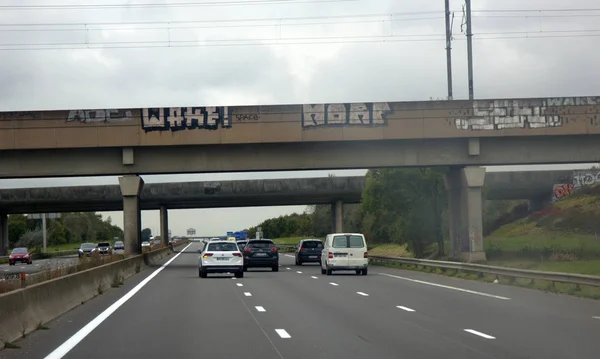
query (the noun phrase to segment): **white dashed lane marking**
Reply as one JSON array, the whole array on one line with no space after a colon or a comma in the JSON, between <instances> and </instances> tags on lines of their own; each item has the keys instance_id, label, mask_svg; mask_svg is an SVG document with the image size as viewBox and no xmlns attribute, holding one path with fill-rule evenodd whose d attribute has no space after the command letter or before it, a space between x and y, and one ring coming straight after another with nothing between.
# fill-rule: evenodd
<instances>
[{"instance_id":1,"label":"white dashed lane marking","mask_svg":"<svg viewBox=\"0 0 600 359\"><path fill-rule=\"evenodd\" d=\"M338 284L333 282L328 283L333 286L338 286Z\"/></svg>"},{"instance_id":2,"label":"white dashed lane marking","mask_svg":"<svg viewBox=\"0 0 600 359\"><path fill-rule=\"evenodd\" d=\"M249 297L253 295L249 292L244 292L244 295Z\"/></svg>"},{"instance_id":3,"label":"white dashed lane marking","mask_svg":"<svg viewBox=\"0 0 600 359\"><path fill-rule=\"evenodd\" d=\"M280 337L284 339L291 338L291 337L287 332L286 330L282 329L275 329L276 332Z\"/></svg>"},{"instance_id":4,"label":"white dashed lane marking","mask_svg":"<svg viewBox=\"0 0 600 359\"><path fill-rule=\"evenodd\" d=\"M235 284L239 287L242 287L244 285L241 283L237 283Z\"/></svg>"},{"instance_id":5,"label":"white dashed lane marking","mask_svg":"<svg viewBox=\"0 0 600 359\"><path fill-rule=\"evenodd\" d=\"M319 278L315 276L311 276L312 279L317 279Z\"/></svg>"},{"instance_id":6,"label":"white dashed lane marking","mask_svg":"<svg viewBox=\"0 0 600 359\"><path fill-rule=\"evenodd\" d=\"M473 330L474 329L464 329L464 331L468 332L475 335L482 337L486 339L496 339L496 338L487 334Z\"/></svg>"},{"instance_id":7,"label":"white dashed lane marking","mask_svg":"<svg viewBox=\"0 0 600 359\"><path fill-rule=\"evenodd\" d=\"M362 296L369 296L369 294L362 292L355 292L358 294Z\"/></svg>"},{"instance_id":8,"label":"white dashed lane marking","mask_svg":"<svg viewBox=\"0 0 600 359\"><path fill-rule=\"evenodd\" d=\"M259 306L257 306L255 307L258 312L265 312L267 311L263 308L265 307Z\"/></svg>"},{"instance_id":9,"label":"white dashed lane marking","mask_svg":"<svg viewBox=\"0 0 600 359\"><path fill-rule=\"evenodd\" d=\"M415 310L407 307L402 306L398 306L396 307L405 311L412 312L416 311Z\"/></svg>"},{"instance_id":10,"label":"white dashed lane marking","mask_svg":"<svg viewBox=\"0 0 600 359\"><path fill-rule=\"evenodd\" d=\"M298 274L302 274L302 272L301 271L297 271Z\"/></svg>"}]
</instances>

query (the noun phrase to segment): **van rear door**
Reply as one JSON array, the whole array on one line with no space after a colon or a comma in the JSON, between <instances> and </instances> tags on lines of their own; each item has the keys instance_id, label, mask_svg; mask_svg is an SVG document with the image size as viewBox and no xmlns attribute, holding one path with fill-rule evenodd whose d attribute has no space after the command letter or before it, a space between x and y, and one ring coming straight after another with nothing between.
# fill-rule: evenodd
<instances>
[{"instance_id":1,"label":"van rear door","mask_svg":"<svg viewBox=\"0 0 600 359\"><path fill-rule=\"evenodd\" d=\"M367 252L367 249L365 241L364 236L359 234L346 235L348 242L348 248L346 249L348 253L348 265L352 267L365 265L365 262L368 262L368 258L365 258L365 252Z\"/></svg>"}]
</instances>

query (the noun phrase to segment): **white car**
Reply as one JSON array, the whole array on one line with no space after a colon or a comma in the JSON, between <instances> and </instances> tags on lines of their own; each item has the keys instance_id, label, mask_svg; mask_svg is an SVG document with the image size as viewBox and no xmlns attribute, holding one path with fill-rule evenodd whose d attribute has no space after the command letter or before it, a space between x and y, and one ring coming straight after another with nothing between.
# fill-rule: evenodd
<instances>
[{"instance_id":1,"label":"white car","mask_svg":"<svg viewBox=\"0 0 600 359\"><path fill-rule=\"evenodd\" d=\"M222 241L212 241L206 244L198 259L198 270L200 278L206 278L208 273L234 273L236 278L243 278L244 274L243 267L244 261L243 256L235 242L220 240Z\"/></svg>"},{"instance_id":2,"label":"white car","mask_svg":"<svg viewBox=\"0 0 600 359\"><path fill-rule=\"evenodd\" d=\"M327 235L322 252L321 259L321 273L331 275L333 271L344 270L354 270L357 275L367 275L368 271L368 255L366 241L363 234L355 233L335 233Z\"/></svg>"}]
</instances>

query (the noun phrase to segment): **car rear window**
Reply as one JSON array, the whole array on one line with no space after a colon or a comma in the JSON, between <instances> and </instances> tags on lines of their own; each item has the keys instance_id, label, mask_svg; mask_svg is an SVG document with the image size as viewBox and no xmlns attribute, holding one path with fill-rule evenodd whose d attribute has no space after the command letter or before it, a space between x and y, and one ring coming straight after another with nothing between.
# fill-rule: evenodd
<instances>
[{"instance_id":1,"label":"car rear window","mask_svg":"<svg viewBox=\"0 0 600 359\"><path fill-rule=\"evenodd\" d=\"M273 248L274 246L273 242L269 241L257 241L255 242L249 242L247 246L253 248L259 248L264 249L269 248Z\"/></svg>"},{"instance_id":2,"label":"car rear window","mask_svg":"<svg viewBox=\"0 0 600 359\"><path fill-rule=\"evenodd\" d=\"M321 242L319 241L306 241L302 243L302 247L307 248L323 248L323 246Z\"/></svg>"},{"instance_id":3,"label":"car rear window","mask_svg":"<svg viewBox=\"0 0 600 359\"><path fill-rule=\"evenodd\" d=\"M237 251L238 249L237 245L234 243L209 243L208 247L208 251Z\"/></svg>"},{"instance_id":4,"label":"car rear window","mask_svg":"<svg viewBox=\"0 0 600 359\"><path fill-rule=\"evenodd\" d=\"M336 236L333 238L332 247L335 248L364 248L364 240L362 236L356 235L351 235L349 236Z\"/></svg>"}]
</instances>

